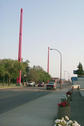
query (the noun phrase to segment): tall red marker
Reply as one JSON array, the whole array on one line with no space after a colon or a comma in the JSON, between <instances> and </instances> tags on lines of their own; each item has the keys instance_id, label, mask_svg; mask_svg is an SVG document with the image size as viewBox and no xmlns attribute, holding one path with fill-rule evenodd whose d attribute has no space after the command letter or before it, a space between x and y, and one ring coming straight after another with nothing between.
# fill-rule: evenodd
<instances>
[{"instance_id":1,"label":"tall red marker","mask_svg":"<svg viewBox=\"0 0 84 126\"><path fill-rule=\"evenodd\" d=\"M21 62L22 56L22 29L23 17L23 9L21 7L20 18L20 26L19 39L19 44L18 57L18 62ZM19 72L19 76L17 80L17 83L21 84L21 69Z\"/></svg>"}]
</instances>

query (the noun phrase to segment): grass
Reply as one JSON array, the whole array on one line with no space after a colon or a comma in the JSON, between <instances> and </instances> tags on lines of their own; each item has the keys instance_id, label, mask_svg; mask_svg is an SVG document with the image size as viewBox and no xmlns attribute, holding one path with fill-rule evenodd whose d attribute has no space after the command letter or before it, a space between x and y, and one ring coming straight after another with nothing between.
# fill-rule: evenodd
<instances>
[{"instance_id":1,"label":"grass","mask_svg":"<svg viewBox=\"0 0 84 126\"><path fill-rule=\"evenodd\" d=\"M15 85L17 84L13 84L9 83L11 84L5 83L0 83L0 89L1 89L5 88L3 89L8 88L17 88L20 87Z\"/></svg>"}]
</instances>

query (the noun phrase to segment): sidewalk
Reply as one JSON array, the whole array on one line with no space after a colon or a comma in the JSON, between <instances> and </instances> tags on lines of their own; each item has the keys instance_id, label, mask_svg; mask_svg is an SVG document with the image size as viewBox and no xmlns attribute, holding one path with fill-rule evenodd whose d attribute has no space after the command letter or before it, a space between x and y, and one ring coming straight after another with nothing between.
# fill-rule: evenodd
<instances>
[{"instance_id":1,"label":"sidewalk","mask_svg":"<svg viewBox=\"0 0 84 126\"><path fill-rule=\"evenodd\" d=\"M80 92L81 96L84 96L84 89L80 89Z\"/></svg>"},{"instance_id":2,"label":"sidewalk","mask_svg":"<svg viewBox=\"0 0 84 126\"><path fill-rule=\"evenodd\" d=\"M84 98L82 95L81 97L80 91L76 90L74 90L73 93L72 97L71 110L71 118L72 120L76 120L81 126L84 126Z\"/></svg>"}]
</instances>

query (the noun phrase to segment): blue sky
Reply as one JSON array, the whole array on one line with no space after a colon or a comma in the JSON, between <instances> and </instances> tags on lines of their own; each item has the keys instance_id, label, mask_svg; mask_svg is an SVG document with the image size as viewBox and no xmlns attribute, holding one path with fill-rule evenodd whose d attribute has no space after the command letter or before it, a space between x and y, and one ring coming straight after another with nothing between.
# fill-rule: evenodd
<instances>
[{"instance_id":1,"label":"blue sky","mask_svg":"<svg viewBox=\"0 0 84 126\"><path fill-rule=\"evenodd\" d=\"M41 66L46 70L47 70L47 54L48 46L52 47L50 48L55 48L61 51L62 52L63 62L63 67L62 76L68 78L73 75L73 71L77 66L80 61L84 66L84 13L84 0L0 0L0 59L7 58L17 59L18 55L19 34L20 13L20 9L23 8L23 30L22 51L22 56L24 60L28 59L30 62L30 66L36 65L40 65ZM50 74L55 77L59 77L59 64L60 60L59 55L56 51L50 51Z\"/></svg>"}]
</instances>

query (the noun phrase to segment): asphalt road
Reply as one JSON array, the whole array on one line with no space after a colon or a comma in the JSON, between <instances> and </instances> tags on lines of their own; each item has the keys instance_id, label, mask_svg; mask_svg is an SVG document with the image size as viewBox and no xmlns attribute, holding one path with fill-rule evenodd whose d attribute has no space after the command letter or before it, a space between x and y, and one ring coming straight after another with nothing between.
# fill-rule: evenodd
<instances>
[{"instance_id":1,"label":"asphalt road","mask_svg":"<svg viewBox=\"0 0 84 126\"><path fill-rule=\"evenodd\" d=\"M26 103L36 99L40 97L44 96L54 91L52 90L46 90L46 87L27 87L25 88L24 88L20 89L22 88L18 89L20 88L12 89L2 89L4 90L0 89L0 114L8 111L13 109L14 108L15 108ZM55 90L59 90L59 85L57 85L57 89ZM66 86L67 85L64 85L64 89Z\"/></svg>"},{"instance_id":2,"label":"asphalt road","mask_svg":"<svg viewBox=\"0 0 84 126\"><path fill-rule=\"evenodd\" d=\"M29 89L7 89L5 90L0 90L0 114L8 111L13 109L14 108L15 108L26 103L36 99L43 96L47 95L49 92L39 91L41 90L36 91L35 92L33 88L32 91L29 91Z\"/></svg>"},{"instance_id":3,"label":"asphalt road","mask_svg":"<svg viewBox=\"0 0 84 126\"><path fill-rule=\"evenodd\" d=\"M64 97L62 96L66 94L65 93L69 88L66 87L66 88L59 89L59 88L55 90L49 90L47 91L44 86L44 88L33 87L30 87L26 88L14 89L0 90L0 126L52 126L53 124L53 122L56 118L57 113L58 109L57 103L58 104L59 102L61 97Z\"/></svg>"}]
</instances>

